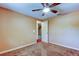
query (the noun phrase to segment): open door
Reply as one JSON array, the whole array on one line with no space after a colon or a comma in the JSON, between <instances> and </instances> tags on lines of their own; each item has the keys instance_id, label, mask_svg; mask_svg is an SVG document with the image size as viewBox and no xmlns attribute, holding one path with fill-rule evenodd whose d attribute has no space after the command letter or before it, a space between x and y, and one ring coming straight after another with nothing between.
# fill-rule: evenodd
<instances>
[{"instance_id":1,"label":"open door","mask_svg":"<svg viewBox=\"0 0 79 59\"><path fill-rule=\"evenodd\" d=\"M47 42L49 42L48 37L48 21L43 21L42 24L42 29L41 27L42 31L42 41L49 43Z\"/></svg>"},{"instance_id":2,"label":"open door","mask_svg":"<svg viewBox=\"0 0 79 59\"><path fill-rule=\"evenodd\" d=\"M37 39L41 39L41 41L49 43L47 42L49 41L48 38L48 21L42 21L44 22L40 21L37 21Z\"/></svg>"}]
</instances>

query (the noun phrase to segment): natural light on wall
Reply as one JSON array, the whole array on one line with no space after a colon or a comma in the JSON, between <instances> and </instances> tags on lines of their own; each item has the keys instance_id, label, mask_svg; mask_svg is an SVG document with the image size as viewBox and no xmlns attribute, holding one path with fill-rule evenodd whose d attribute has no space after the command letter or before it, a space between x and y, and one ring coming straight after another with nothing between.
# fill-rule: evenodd
<instances>
[{"instance_id":1,"label":"natural light on wall","mask_svg":"<svg viewBox=\"0 0 79 59\"><path fill-rule=\"evenodd\" d=\"M63 46L75 49L78 49L79 51L79 44L78 46L79 42L79 12L74 12L72 13L71 13L67 15L61 16L54 18L50 18L49 23L49 41L54 44L60 45L64 45Z\"/></svg>"}]
</instances>

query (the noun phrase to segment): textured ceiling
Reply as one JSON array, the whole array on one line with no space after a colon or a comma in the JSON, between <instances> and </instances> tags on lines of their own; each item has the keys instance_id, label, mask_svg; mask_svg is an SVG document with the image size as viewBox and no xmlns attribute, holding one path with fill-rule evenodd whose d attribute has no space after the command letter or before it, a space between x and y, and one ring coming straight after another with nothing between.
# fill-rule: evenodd
<instances>
[{"instance_id":1,"label":"textured ceiling","mask_svg":"<svg viewBox=\"0 0 79 59\"><path fill-rule=\"evenodd\" d=\"M45 14L47 15L43 16L42 15L43 12L42 11L32 12L32 9L44 8L43 7L40 3L0 3L0 7L8 8L8 9L21 13L25 15L31 16L39 19L45 19L51 17L57 16L56 14L49 12ZM59 11L59 13L64 14L65 13L69 13L74 11L79 10L79 3L61 3L61 4L53 8Z\"/></svg>"}]
</instances>

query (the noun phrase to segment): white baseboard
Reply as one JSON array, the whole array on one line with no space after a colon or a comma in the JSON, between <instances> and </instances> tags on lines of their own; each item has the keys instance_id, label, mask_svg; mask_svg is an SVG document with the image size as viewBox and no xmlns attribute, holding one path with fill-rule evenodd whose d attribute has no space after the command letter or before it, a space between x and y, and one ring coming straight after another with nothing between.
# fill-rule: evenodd
<instances>
[{"instance_id":1,"label":"white baseboard","mask_svg":"<svg viewBox=\"0 0 79 59\"><path fill-rule=\"evenodd\" d=\"M24 45L17 47L13 48L8 50L2 51L0 53L1 54L13 51L19 49L32 45L36 43L37 42L33 42L33 43L25 45Z\"/></svg>"},{"instance_id":2,"label":"white baseboard","mask_svg":"<svg viewBox=\"0 0 79 59\"><path fill-rule=\"evenodd\" d=\"M60 44L56 43L53 43L49 42L52 44L58 45L64 47L71 49L78 50L79 52L79 49L77 48L72 47Z\"/></svg>"}]
</instances>

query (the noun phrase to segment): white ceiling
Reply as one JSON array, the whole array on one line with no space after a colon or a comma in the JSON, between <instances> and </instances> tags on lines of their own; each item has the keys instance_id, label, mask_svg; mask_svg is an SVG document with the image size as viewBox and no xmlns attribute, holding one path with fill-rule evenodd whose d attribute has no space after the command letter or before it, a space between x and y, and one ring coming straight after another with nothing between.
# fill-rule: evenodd
<instances>
[{"instance_id":1,"label":"white ceiling","mask_svg":"<svg viewBox=\"0 0 79 59\"><path fill-rule=\"evenodd\" d=\"M44 16L42 16L42 13L44 12L40 11L36 12L32 12L32 9L36 9L43 8L43 6L39 3L0 3L0 7L8 8L8 9L21 13L25 15L31 16L39 19L45 19L49 17L53 17L57 15L55 14L54 14L50 12L49 12ZM63 3L59 5L53 8L56 9L62 14L67 13L74 11L79 10L79 3Z\"/></svg>"}]
</instances>

